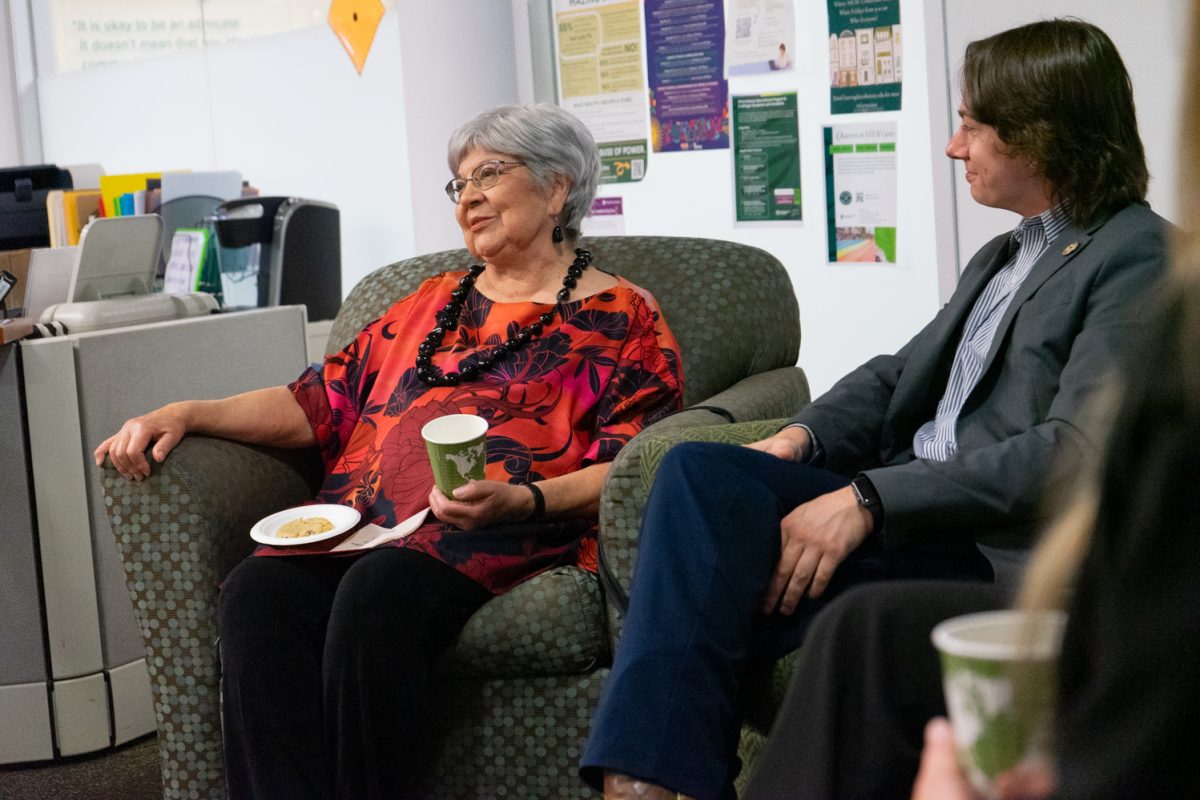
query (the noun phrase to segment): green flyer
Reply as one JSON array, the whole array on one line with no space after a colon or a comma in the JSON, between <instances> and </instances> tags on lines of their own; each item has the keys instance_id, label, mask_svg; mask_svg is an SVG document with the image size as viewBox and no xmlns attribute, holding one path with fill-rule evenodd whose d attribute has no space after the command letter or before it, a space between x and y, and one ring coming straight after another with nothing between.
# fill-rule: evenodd
<instances>
[{"instance_id":1,"label":"green flyer","mask_svg":"<svg viewBox=\"0 0 1200 800\"><path fill-rule=\"evenodd\" d=\"M647 157L647 141L644 139L598 144L598 151L601 158L601 183L610 183L640 181L644 176Z\"/></svg>"},{"instance_id":2,"label":"green flyer","mask_svg":"<svg viewBox=\"0 0 1200 800\"><path fill-rule=\"evenodd\" d=\"M900 0L828 0L829 24L829 68L831 88L831 111L835 114L901 110L902 66Z\"/></svg>"},{"instance_id":3,"label":"green flyer","mask_svg":"<svg viewBox=\"0 0 1200 800\"><path fill-rule=\"evenodd\" d=\"M802 219L797 93L733 96L735 205L737 221L793 221Z\"/></svg>"},{"instance_id":4,"label":"green flyer","mask_svg":"<svg viewBox=\"0 0 1200 800\"><path fill-rule=\"evenodd\" d=\"M828 253L829 263L861 262L896 264L898 203L896 157L897 125L893 122L871 124L841 125L824 128Z\"/></svg>"}]
</instances>

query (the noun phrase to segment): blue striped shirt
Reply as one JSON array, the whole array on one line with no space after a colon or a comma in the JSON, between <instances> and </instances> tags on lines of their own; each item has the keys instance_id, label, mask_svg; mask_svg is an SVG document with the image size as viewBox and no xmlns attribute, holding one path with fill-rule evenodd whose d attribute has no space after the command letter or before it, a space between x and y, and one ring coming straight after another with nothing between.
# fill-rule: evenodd
<instances>
[{"instance_id":1,"label":"blue striped shirt","mask_svg":"<svg viewBox=\"0 0 1200 800\"><path fill-rule=\"evenodd\" d=\"M981 378L984 363L1000 322L1017 291L1035 263L1069 222L1064 207L1056 206L1036 216L1024 219L1012 233L1017 252L1007 264L991 279L971 310L955 353L946 390L937 407L934 418L918 428L913 441L916 457L939 461L950 460L957 452L956 425L966 400Z\"/></svg>"}]
</instances>

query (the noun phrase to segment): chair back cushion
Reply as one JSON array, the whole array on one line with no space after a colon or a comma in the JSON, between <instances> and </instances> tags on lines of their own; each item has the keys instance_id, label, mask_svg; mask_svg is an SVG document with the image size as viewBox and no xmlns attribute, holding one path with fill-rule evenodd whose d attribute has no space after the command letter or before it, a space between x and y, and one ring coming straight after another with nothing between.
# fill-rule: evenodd
<instances>
[{"instance_id":1,"label":"chair back cushion","mask_svg":"<svg viewBox=\"0 0 1200 800\"><path fill-rule=\"evenodd\" d=\"M580 244L593 252L596 267L625 277L653 293L682 349L685 383L684 406L699 403L750 375L797 363L800 340L798 304L787 271L775 257L758 248L721 240L655 236L585 237ZM465 269L474 262L466 250L452 250L407 259L382 268L365 277L348 295L331 329L327 350L336 351L345 346L366 324L383 314L394 302L415 290L426 278L439 272Z\"/></svg>"}]
</instances>

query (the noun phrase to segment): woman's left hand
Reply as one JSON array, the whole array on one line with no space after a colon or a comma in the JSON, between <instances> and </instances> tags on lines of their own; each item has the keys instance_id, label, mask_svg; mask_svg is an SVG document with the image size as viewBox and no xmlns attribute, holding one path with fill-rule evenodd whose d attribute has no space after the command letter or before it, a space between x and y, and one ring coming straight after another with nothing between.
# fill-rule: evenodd
<instances>
[{"instance_id":1,"label":"woman's left hand","mask_svg":"<svg viewBox=\"0 0 1200 800\"><path fill-rule=\"evenodd\" d=\"M473 481L455 490L453 498L449 498L434 485L429 496L430 509L438 519L466 530L471 530L501 523L518 522L528 517L534 509L533 495L527 487L498 481Z\"/></svg>"}]
</instances>

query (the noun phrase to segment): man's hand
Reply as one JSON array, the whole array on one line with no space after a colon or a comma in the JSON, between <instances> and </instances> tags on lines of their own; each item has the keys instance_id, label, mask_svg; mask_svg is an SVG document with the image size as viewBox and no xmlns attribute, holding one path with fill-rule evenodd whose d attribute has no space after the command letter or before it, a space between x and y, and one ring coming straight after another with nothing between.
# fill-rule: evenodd
<instances>
[{"instance_id":1,"label":"man's hand","mask_svg":"<svg viewBox=\"0 0 1200 800\"><path fill-rule=\"evenodd\" d=\"M765 452L787 461L803 461L811 454L812 442L807 430L802 427L794 426L785 428L772 436L762 440L744 445L747 447Z\"/></svg>"},{"instance_id":2,"label":"man's hand","mask_svg":"<svg viewBox=\"0 0 1200 800\"><path fill-rule=\"evenodd\" d=\"M820 596L828 585L837 567L868 535L872 526L871 513L859 506L852 489L846 487L818 497L793 509L781 522L781 555L764 600L763 612L770 614L777 606L782 614L791 614L805 594L814 598Z\"/></svg>"},{"instance_id":3,"label":"man's hand","mask_svg":"<svg viewBox=\"0 0 1200 800\"><path fill-rule=\"evenodd\" d=\"M429 496L430 509L438 519L466 530L472 530L500 523L521 521L532 513L534 506L533 495L525 486L487 480L473 481L455 490L453 498L449 498L434 485Z\"/></svg>"}]
</instances>

